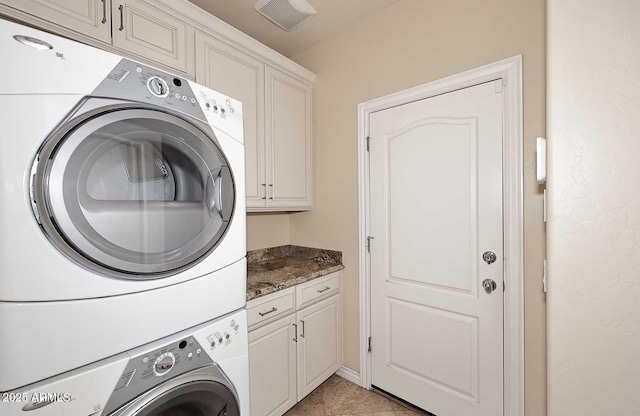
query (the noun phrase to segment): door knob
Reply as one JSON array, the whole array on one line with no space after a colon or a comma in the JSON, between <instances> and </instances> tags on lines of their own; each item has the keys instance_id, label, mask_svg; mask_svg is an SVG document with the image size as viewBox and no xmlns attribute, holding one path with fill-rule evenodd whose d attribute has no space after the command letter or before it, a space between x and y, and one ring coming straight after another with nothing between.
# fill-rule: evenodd
<instances>
[{"instance_id":1,"label":"door knob","mask_svg":"<svg viewBox=\"0 0 640 416\"><path fill-rule=\"evenodd\" d=\"M484 289L487 294L491 294L497 287L497 285L495 281L491 279L485 279L482 283Z\"/></svg>"},{"instance_id":2,"label":"door knob","mask_svg":"<svg viewBox=\"0 0 640 416\"><path fill-rule=\"evenodd\" d=\"M485 262L489 265L496 261L498 259L497 258L496 254L491 251L487 251L483 253L482 257Z\"/></svg>"}]
</instances>

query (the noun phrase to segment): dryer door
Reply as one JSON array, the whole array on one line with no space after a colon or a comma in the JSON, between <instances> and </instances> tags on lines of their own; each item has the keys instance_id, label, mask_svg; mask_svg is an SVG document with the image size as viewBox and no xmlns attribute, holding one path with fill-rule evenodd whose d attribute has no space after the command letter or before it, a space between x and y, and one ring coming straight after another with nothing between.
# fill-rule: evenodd
<instances>
[{"instance_id":1,"label":"dryer door","mask_svg":"<svg viewBox=\"0 0 640 416\"><path fill-rule=\"evenodd\" d=\"M129 106L95 110L71 120L45 143L34 166L32 198L36 215L46 235L64 254L84 267L107 276L134 279L151 279L171 275L191 266L208 255L223 237L231 219L235 202L233 176L210 128L164 110Z\"/></svg>"}]
</instances>

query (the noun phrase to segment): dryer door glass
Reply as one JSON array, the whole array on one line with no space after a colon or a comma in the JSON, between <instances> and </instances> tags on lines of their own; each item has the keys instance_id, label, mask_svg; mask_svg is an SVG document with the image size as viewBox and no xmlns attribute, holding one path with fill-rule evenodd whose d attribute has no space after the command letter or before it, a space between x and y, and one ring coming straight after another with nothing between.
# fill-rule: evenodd
<instances>
[{"instance_id":1,"label":"dryer door glass","mask_svg":"<svg viewBox=\"0 0 640 416\"><path fill-rule=\"evenodd\" d=\"M197 381L183 384L156 397L139 409L131 409L130 413L126 411L122 415L142 416L240 416L239 406L234 394L227 387L220 383L209 381Z\"/></svg>"},{"instance_id":2,"label":"dryer door glass","mask_svg":"<svg viewBox=\"0 0 640 416\"><path fill-rule=\"evenodd\" d=\"M233 178L227 162L213 135L178 116L157 110L128 108L99 114L82 120L66 130L63 136L45 146L41 159L47 157L46 165L39 162L34 199L39 206L42 226L52 241L70 257L86 267L110 276L139 279L157 278L173 274L196 263L210 252L222 238L233 214L234 198ZM42 207L46 208L47 216L42 215Z\"/></svg>"}]
</instances>

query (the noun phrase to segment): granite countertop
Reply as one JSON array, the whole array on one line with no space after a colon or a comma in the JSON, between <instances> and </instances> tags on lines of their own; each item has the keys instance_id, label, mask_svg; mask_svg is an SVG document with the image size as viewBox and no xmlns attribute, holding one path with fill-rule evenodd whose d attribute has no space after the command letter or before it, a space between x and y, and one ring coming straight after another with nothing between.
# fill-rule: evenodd
<instances>
[{"instance_id":1,"label":"granite countertop","mask_svg":"<svg viewBox=\"0 0 640 416\"><path fill-rule=\"evenodd\" d=\"M287 245L278 247L250 251L247 255L247 301L338 271L344 269L342 262L342 252L336 251Z\"/></svg>"}]
</instances>

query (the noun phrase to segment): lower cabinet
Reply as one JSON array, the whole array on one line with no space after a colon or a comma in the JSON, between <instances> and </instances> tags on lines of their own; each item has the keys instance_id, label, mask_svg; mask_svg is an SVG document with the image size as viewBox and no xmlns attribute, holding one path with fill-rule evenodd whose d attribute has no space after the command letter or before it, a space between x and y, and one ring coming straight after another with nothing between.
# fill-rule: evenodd
<instances>
[{"instance_id":1,"label":"lower cabinet","mask_svg":"<svg viewBox=\"0 0 640 416\"><path fill-rule=\"evenodd\" d=\"M289 311L287 315L278 317L284 300L296 294L292 287L284 293L279 292L247 303L248 317L255 316L256 320L249 323L249 341L251 416L280 416L302 399L338 370L342 364L342 326L340 293L339 286L333 290L325 292L314 291L319 295L312 304L295 311ZM335 284L337 273L299 286L297 289L298 295L305 286L312 287L321 279Z\"/></svg>"},{"instance_id":2,"label":"lower cabinet","mask_svg":"<svg viewBox=\"0 0 640 416\"><path fill-rule=\"evenodd\" d=\"M296 333L296 315L293 314L251 332L249 336L250 384L251 398L250 403L251 415L281 415L297 403L296 372L296 358L297 354Z\"/></svg>"},{"instance_id":3,"label":"lower cabinet","mask_svg":"<svg viewBox=\"0 0 640 416\"><path fill-rule=\"evenodd\" d=\"M342 359L340 301L339 294L303 309L297 313L297 320L299 324L298 332L297 383L298 398L301 400L340 368Z\"/></svg>"}]
</instances>

